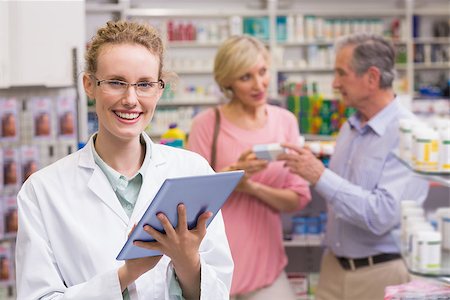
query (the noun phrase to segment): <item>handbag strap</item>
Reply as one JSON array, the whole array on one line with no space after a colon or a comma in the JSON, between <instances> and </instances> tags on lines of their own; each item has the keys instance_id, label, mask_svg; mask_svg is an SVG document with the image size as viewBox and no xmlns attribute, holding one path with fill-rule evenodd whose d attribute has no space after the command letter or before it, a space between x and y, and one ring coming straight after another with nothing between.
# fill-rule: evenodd
<instances>
[{"instance_id":1,"label":"handbag strap","mask_svg":"<svg viewBox=\"0 0 450 300\"><path fill-rule=\"evenodd\" d=\"M211 154L211 167L215 170L216 161L217 147L217 141L220 128L220 115L219 108L217 107L215 107L215 124L214 128L212 145Z\"/></svg>"}]
</instances>

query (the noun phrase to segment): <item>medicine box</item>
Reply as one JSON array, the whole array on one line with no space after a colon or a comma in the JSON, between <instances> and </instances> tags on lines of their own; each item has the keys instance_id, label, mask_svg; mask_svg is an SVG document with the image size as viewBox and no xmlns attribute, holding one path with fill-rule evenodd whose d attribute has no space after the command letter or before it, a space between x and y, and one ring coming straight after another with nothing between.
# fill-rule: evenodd
<instances>
[{"instance_id":1,"label":"medicine box","mask_svg":"<svg viewBox=\"0 0 450 300\"><path fill-rule=\"evenodd\" d=\"M271 144L264 144L254 145L252 150L255 154L257 158L270 161L276 160L277 156L281 154L286 152L286 149L282 147L279 143L275 143Z\"/></svg>"}]
</instances>

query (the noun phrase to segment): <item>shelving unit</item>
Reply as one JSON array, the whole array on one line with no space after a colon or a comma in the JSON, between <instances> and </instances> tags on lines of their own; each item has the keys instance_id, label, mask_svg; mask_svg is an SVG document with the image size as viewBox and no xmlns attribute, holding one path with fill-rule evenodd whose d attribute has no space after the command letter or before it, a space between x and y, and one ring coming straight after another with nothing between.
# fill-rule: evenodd
<instances>
[{"instance_id":1,"label":"shelving unit","mask_svg":"<svg viewBox=\"0 0 450 300\"><path fill-rule=\"evenodd\" d=\"M440 281L450 284L450 251L442 250L441 257L441 268L438 270L429 271L427 270L422 270L414 268L412 263L409 257L405 257L404 260L411 274L432 278L434 278ZM397 159L401 162L416 174L416 175L426 179L427 180L433 182L437 182L445 186L450 189L450 174L440 173L442 174L436 173L423 172L415 170L409 163L400 157L398 153L394 153ZM450 207L450 197L448 204Z\"/></svg>"},{"instance_id":2,"label":"shelving unit","mask_svg":"<svg viewBox=\"0 0 450 300\"><path fill-rule=\"evenodd\" d=\"M367 22L382 32L390 32L392 40L396 46L402 49L403 60L396 65L400 79L396 82L397 93L409 95L402 100L406 106L410 106L414 93L414 79L420 74L443 72L450 67L450 63L414 63L414 45L421 43L437 43L444 46L449 42L447 38L435 38L427 37L413 38L413 17L416 13L426 17L437 15L441 17L445 15L445 1L437 0L430 9L430 4L424 5L420 0L388 1L364 3L347 0L337 4L324 0L312 3L304 0L287 2L279 0L253 1L229 1L226 11L220 2L199 0L195 3L172 2L162 1L152 2L152 7L142 2L131 0L110 0L106 3L91 0L86 3L87 21L96 26L108 13L112 19L130 19L147 21L160 29L167 42L168 53L165 63L166 68L178 74L180 79L178 92L174 93L169 106L174 108L179 104L185 106L183 99L187 97L195 100L188 103L197 107L196 112L209 106L217 105L220 96L212 75L214 55L222 40L230 35L243 33L245 18L266 18L265 41L272 54L271 77L269 92L270 98L286 106L284 96L278 95L280 76L293 80L304 80L318 83L320 92L327 98L335 98L331 85L333 75L334 53L333 46L336 36L316 36L312 38L308 36L311 24L308 18L324 20L317 23L324 27L326 22L344 22L347 29L357 31ZM172 36L176 26L189 26L197 28L195 40L178 40ZM292 24L278 18L294 18L294 30L298 30L296 18L302 16L303 23L300 27L303 37L299 39L297 33L292 36ZM320 53L321 57L311 58L313 53ZM87 30L89 38L93 33L92 28ZM208 37L205 37L205 30L211 30ZM216 98L216 101L209 102L204 99ZM192 7L202 6L201 10Z\"/></svg>"},{"instance_id":3,"label":"shelving unit","mask_svg":"<svg viewBox=\"0 0 450 300\"><path fill-rule=\"evenodd\" d=\"M284 242L283 242L285 247L321 247L322 245L322 240L318 238L315 238L311 240L306 239L302 240L294 240L296 239L290 240L284 240Z\"/></svg>"}]
</instances>

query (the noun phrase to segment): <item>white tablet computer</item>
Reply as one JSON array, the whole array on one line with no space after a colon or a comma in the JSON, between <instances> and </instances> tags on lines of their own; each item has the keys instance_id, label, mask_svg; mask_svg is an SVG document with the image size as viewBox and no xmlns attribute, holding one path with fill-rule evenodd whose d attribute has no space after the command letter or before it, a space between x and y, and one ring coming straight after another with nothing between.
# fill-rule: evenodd
<instances>
[{"instance_id":1,"label":"white tablet computer","mask_svg":"<svg viewBox=\"0 0 450 300\"><path fill-rule=\"evenodd\" d=\"M161 212L165 214L171 222L172 226L176 227L178 220L178 215L177 208L180 203L184 204L186 208L188 228L191 229L196 227L197 219L203 212L208 211L212 212L212 216L207 221L207 227L239 182L245 171L233 171L231 172L224 172L208 175L174 178L166 179L155 196L153 200L138 223L134 231L132 232L116 259L119 260L124 260L150 256L162 255L160 251L144 249L133 245L133 241L155 241L143 228L147 224L159 231L164 232L163 228L156 215Z\"/></svg>"}]
</instances>

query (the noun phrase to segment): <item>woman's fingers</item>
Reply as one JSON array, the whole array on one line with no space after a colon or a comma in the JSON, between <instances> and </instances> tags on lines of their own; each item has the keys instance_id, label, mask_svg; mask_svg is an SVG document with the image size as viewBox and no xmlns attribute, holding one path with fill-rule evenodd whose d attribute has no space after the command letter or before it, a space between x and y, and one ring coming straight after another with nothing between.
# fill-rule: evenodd
<instances>
[{"instance_id":1,"label":"woman's fingers","mask_svg":"<svg viewBox=\"0 0 450 300\"><path fill-rule=\"evenodd\" d=\"M240 155L240 156L238 160L239 161L245 161L248 157L249 155L253 153L254 152L250 149L245 151Z\"/></svg>"},{"instance_id":2,"label":"woman's fingers","mask_svg":"<svg viewBox=\"0 0 450 300\"><path fill-rule=\"evenodd\" d=\"M179 204L177 208L178 214L178 218L177 231L187 230L187 218L186 207L183 203Z\"/></svg>"},{"instance_id":3,"label":"woman's fingers","mask_svg":"<svg viewBox=\"0 0 450 300\"><path fill-rule=\"evenodd\" d=\"M202 238L206 233L206 225L207 221L212 215L212 213L208 211L207 211L203 213L198 217L197 222L196 230L200 235Z\"/></svg>"}]
</instances>

